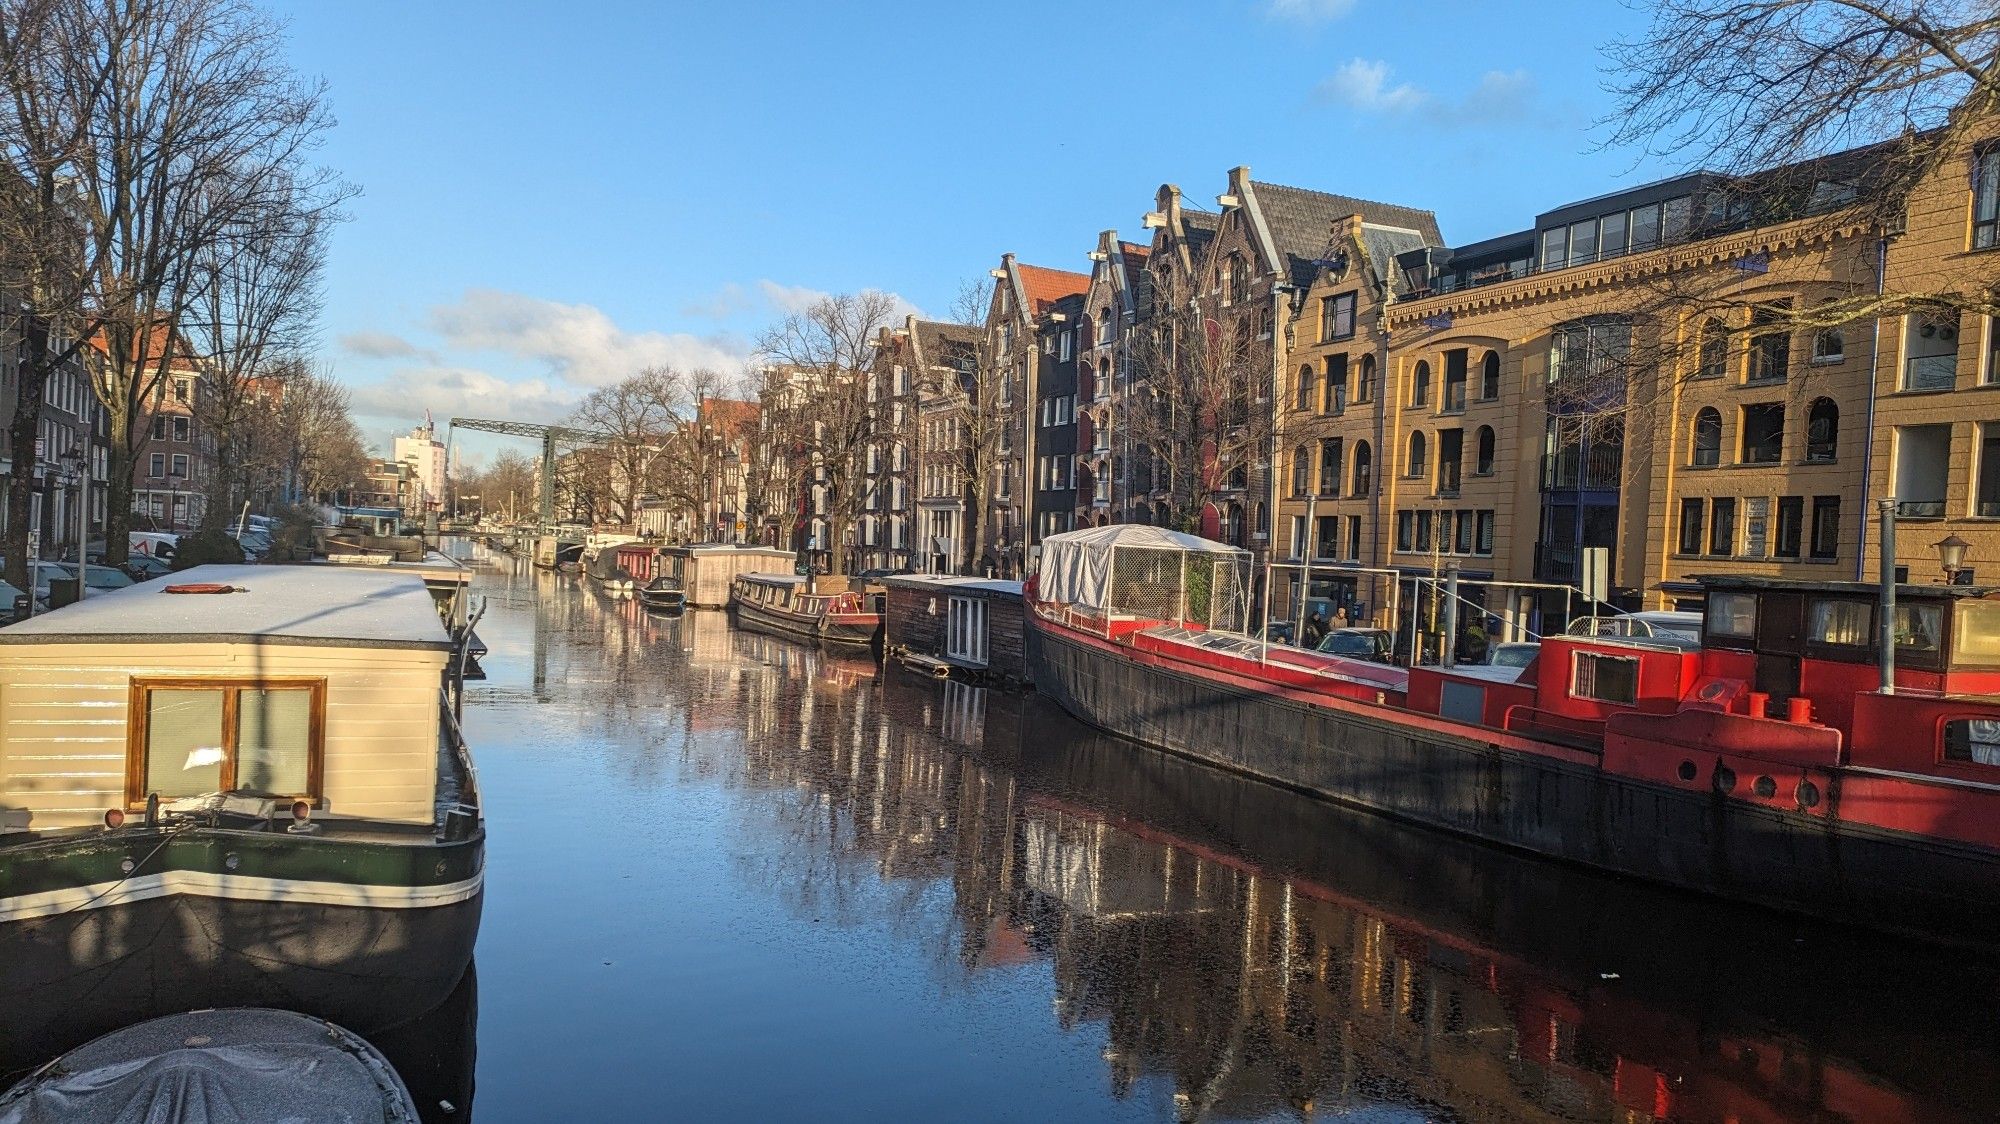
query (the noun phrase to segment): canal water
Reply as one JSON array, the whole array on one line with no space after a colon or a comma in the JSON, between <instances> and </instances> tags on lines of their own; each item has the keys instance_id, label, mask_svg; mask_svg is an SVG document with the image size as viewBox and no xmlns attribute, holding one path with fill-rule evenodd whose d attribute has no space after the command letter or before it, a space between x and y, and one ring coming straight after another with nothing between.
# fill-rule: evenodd
<instances>
[{"instance_id":1,"label":"canal water","mask_svg":"<svg viewBox=\"0 0 2000 1124\"><path fill-rule=\"evenodd\" d=\"M938 1121L1580 1121L1594 1124L1963 1121L2000 1119L2000 970L1990 963L1683 896L1417 831L1161 755L1085 729L1038 698L941 683L733 629L723 613L662 618L572 578L463 546L478 569L488 678L469 687L466 723L480 771L490 837L477 970L442 1009L375 1039L403 1072L432 1122L687 1120Z\"/></svg>"}]
</instances>

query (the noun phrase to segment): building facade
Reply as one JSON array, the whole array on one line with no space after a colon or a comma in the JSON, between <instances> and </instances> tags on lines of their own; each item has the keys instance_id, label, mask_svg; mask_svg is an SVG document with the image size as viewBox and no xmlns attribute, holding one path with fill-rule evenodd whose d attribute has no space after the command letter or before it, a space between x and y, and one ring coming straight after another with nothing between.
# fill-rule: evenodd
<instances>
[{"instance_id":1,"label":"building facade","mask_svg":"<svg viewBox=\"0 0 2000 1124\"><path fill-rule=\"evenodd\" d=\"M133 462L133 511L159 530L184 531L199 528L207 514L207 498L217 481L218 444L206 421L214 388L200 363L176 358L154 386L133 426L145 435L137 445Z\"/></svg>"}]
</instances>

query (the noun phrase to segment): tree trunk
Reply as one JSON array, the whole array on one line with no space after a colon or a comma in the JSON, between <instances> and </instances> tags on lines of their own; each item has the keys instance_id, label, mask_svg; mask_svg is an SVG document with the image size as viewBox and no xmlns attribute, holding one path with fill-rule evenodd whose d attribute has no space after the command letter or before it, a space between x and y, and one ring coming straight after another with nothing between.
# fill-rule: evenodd
<instances>
[{"instance_id":1,"label":"tree trunk","mask_svg":"<svg viewBox=\"0 0 2000 1124\"><path fill-rule=\"evenodd\" d=\"M120 566L129 558L134 455L121 429L129 429L129 425L121 426L114 419L110 439L106 520L105 565Z\"/></svg>"},{"instance_id":2,"label":"tree trunk","mask_svg":"<svg viewBox=\"0 0 2000 1124\"><path fill-rule=\"evenodd\" d=\"M8 582L32 596L34 584L29 576L27 547L35 482L39 421L46 390L49 337L45 323L29 316L22 335L26 361L21 364L14 417L9 429L12 455L7 512L5 575Z\"/></svg>"}]
</instances>

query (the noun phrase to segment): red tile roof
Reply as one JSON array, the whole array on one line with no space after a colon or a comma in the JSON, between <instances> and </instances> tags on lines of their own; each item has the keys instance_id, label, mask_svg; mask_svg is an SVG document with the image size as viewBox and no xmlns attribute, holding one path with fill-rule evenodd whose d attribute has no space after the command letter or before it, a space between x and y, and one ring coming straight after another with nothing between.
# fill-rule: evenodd
<instances>
[{"instance_id":1,"label":"red tile roof","mask_svg":"<svg viewBox=\"0 0 2000 1124\"><path fill-rule=\"evenodd\" d=\"M744 432L755 428L760 414L760 407L758 402L712 397L705 397L700 400L697 412L698 421L702 424L715 426L726 431Z\"/></svg>"},{"instance_id":2,"label":"red tile roof","mask_svg":"<svg viewBox=\"0 0 2000 1124\"><path fill-rule=\"evenodd\" d=\"M1085 293L1089 284L1089 278L1086 274L1015 263L1028 304L1037 313L1045 311L1047 307L1063 297Z\"/></svg>"},{"instance_id":3,"label":"red tile roof","mask_svg":"<svg viewBox=\"0 0 2000 1124\"><path fill-rule=\"evenodd\" d=\"M1119 245L1121 252L1129 259L1136 259L1142 263L1150 254L1150 246L1129 242L1120 241Z\"/></svg>"}]
</instances>

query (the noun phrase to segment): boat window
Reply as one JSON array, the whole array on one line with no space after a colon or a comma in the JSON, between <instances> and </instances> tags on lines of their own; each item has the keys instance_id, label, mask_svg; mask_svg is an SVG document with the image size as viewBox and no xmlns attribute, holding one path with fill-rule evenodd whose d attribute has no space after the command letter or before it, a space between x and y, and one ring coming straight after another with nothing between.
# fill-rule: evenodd
<instances>
[{"instance_id":1,"label":"boat window","mask_svg":"<svg viewBox=\"0 0 2000 1124\"><path fill-rule=\"evenodd\" d=\"M1618 656L1586 651L1573 652L1571 697L1628 705L1636 703L1639 658L1630 656Z\"/></svg>"},{"instance_id":2,"label":"boat window","mask_svg":"<svg viewBox=\"0 0 2000 1124\"><path fill-rule=\"evenodd\" d=\"M1945 760L2000 766L2000 719L1952 719L1943 724L1943 756Z\"/></svg>"},{"instance_id":3,"label":"boat window","mask_svg":"<svg viewBox=\"0 0 2000 1124\"><path fill-rule=\"evenodd\" d=\"M2000 601L1963 600L1958 602L1952 644L1952 663L1961 666L2000 666Z\"/></svg>"},{"instance_id":4,"label":"boat window","mask_svg":"<svg viewBox=\"0 0 2000 1124\"><path fill-rule=\"evenodd\" d=\"M1943 628L1942 606L1935 603L1899 603L1895 609L1894 628L1895 642L1899 649L1920 653L1935 653L1941 648Z\"/></svg>"},{"instance_id":5,"label":"boat window","mask_svg":"<svg viewBox=\"0 0 2000 1124\"><path fill-rule=\"evenodd\" d=\"M133 680L139 718L128 736L128 801L137 804L153 793L169 799L226 791L244 791L317 800L324 707L324 680L230 682L197 680L155 681Z\"/></svg>"},{"instance_id":6,"label":"boat window","mask_svg":"<svg viewBox=\"0 0 2000 1124\"><path fill-rule=\"evenodd\" d=\"M1865 602L1842 600L1815 600L1810 606L1808 639L1811 643L1856 647L1868 647L1873 641L1873 605Z\"/></svg>"},{"instance_id":7,"label":"boat window","mask_svg":"<svg viewBox=\"0 0 2000 1124\"><path fill-rule=\"evenodd\" d=\"M1706 629L1712 635L1746 639L1754 638L1756 621L1756 597L1749 593L1710 593L1707 598Z\"/></svg>"}]
</instances>

